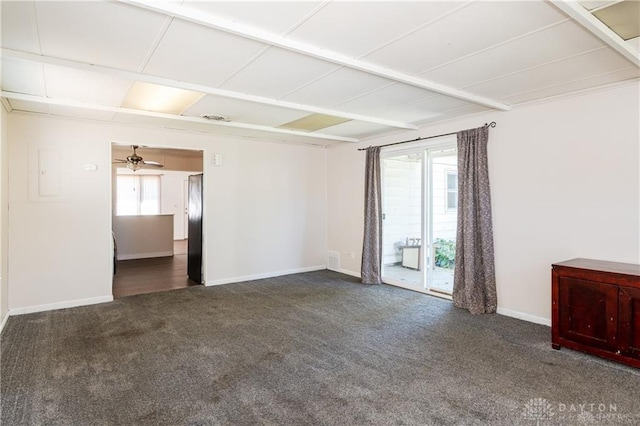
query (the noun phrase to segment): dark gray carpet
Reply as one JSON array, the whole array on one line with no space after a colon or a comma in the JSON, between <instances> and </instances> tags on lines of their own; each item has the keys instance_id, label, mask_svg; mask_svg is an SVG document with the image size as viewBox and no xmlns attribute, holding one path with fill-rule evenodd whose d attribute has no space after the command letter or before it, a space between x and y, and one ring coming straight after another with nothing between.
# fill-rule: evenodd
<instances>
[{"instance_id":1,"label":"dark gray carpet","mask_svg":"<svg viewBox=\"0 0 640 426\"><path fill-rule=\"evenodd\" d=\"M197 287L125 298L106 304L11 317L1 338L1 425L238 425L465 424L588 424L640 424L640 376L637 370L565 349L558 351L551 350L549 328L497 315L473 316L443 300L387 286L362 286L349 276L323 271L209 288Z\"/></svg>"}]
</instances>

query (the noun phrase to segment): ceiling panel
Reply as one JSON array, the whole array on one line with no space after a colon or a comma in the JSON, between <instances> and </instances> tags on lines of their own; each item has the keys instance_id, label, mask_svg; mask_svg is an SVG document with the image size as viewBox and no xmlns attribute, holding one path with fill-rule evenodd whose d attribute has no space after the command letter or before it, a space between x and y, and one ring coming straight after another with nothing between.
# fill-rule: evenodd
<instances>
[{"instance_id":1,"label":"ceiling panel","mask_svg":"<svg viewBox=\"0 0 640 426\"><path fill-rule=\"evenodd\" d=\"M354 121L339 124L322 130L322 133L339 136L361 138L382 132L389 131L389 127L376 124Z\"/></svg>"},{"instance_id":2,"label":"ceiling panel","mask_svg":"<svg viewBox=\"0 0 640 426\"><path fill-rule=\"evenodd\" d=\"M342 104L337 108L347 111L362 114L366 114L377 115L383 117L390 118L389 114L393 114L394 110L399 107L407 104L417 102L437 95L436 93L406 85L397 83L387 86L381 90L377 90Z\"/></svg>"},{"instance_id":3,"label":"ceiling panel","mask_svg":"<svg viewBox=\"0 0 640 426\"><path fill-rule=\"evenodd\" d=\"M317 59L278 48L271 48L254 62L220 86L224 89L274 98L279 98L332 70L337 69L336 65Z\"/></svg>"},{"instance_id":4,"label":"ceiling panel","mask_svg":"<svg viewBox=\"0 0 640 426\"><path fill-rule=\"evenodd\" d=\"M575 23L568 21L561 24L502 45L422 74L424 78L455 87L464 87L506 74L581 53L604 46L600 40ZM562 44L557 42L563 40Z\"/></svg>"},{"instance_id":5,"label":"ceiling panel","mask_svg":"<svg viewBox=\"0 0 640 426\"><path fill-rule=\"evenodd\" d=\"M113 77L104 74L72 69L57 66L45 65L44 68L47 96L53 98L57 98L72 99L84 102L97 103L103 105L120 106L122 100L133 83L134 82Z\"/></svg>"},{"instance_id":6,"label":"ceiling panel","mask_svg":"<svg viewBox=\"0 0 640 426\"><path fill-rule=\"evenodd\" d=\"M428 2L424 1L404 2L400 8L397 2L389 1L339 1L330 3L289 35L288 38L304 42L330 50L357 57L365 54L385 43L417 27L422 24L438 17L461 5L457 2Z\"/></svg>"},{"instance_id":7,"label":"ceiling panel","mask_svg":"<svg viewBox=\"0 0 640 426\"><path fill-rule=\"evenodd\" d=\"M511 104L516 104L563 94L594 87L631 79L637 79L639 76L639 70L633 66L622 70L606 74L571 82L557 86L549 87L534 91L522 93L505 98L506 101Z\"/></svg>"},{"instance_id":8,"label":"ceiling panel","mask_svg":"<svg viewBox=\"0 0 640 426\"><path fill-rule=\"evenodd\" d=\"M113 2L37 2L36 9L42 52L45 55L131 70L138 70L165 24L167 17L125 4Z\"/></svg>"},{"instance_id":9,"label":"ceiling panel","mask_svg":"<svg viewBox=\"0 0 640 426\"><path fill-rule=\"evenodd\" d=\"M172 22L144 70L145 73L216 87L228 77L264 48L264 44L195 24L176 19Z\"/></svg>"},{"instance_id":10,"label":"ceiling panel","mask_svg":"<svg viewBox=\"0 0 640 426\"><path fill-rule=\"evenodd\" d=\"M170 120L169 119L147 116L141 115L127 114L121 113L117 113L112 117L112 121L116 123L136 125L145 126L151 126L161 128L165 126Z\"/></svg>"},{"instance_id":11,"label":"ceiling panel","mask_svg":"<svg viewBox=\"0 0 640 426\"><path fill-rule=\"evenodd\" d=\"M0 1L1 13L1 37L2 47L17 50L40 53L39 42L37 34L37 29L35 11L33 2L29 1L20 2L16 1Z\"/></svg>"},{"instance_id":12,"label":"ceiling panel","mask_svg":"<svg viewBox=\"0 0 640 426\"><path fill-rule=\"evenodd\" d=\"M2 89L7 91L27 94L39 96L45 96L45 89L43 73L43 65L35 63L26 62L8 59L2 59Z\"/></svg>"},{"instance_id":13,"label":"ceiling panel","mask_svg":"<svg viewBox=\"0 0 640 426\"><path fill-rule=\"evenodd\" d=\"M114 114L113 112L102 111L78 108L66 106L54 105L49 105L49 114L67 117L81 118L86 119L106 121L111 121Z\"/></svg>"},{"instance_id":14,"label":"ceiling panel","mask_svg":"<svg viewBox=\"0 0 640 426\"><path fill-rule=\"evenodd\" d=\"M276 127L294 120L310 115L311 113L305 111L301 111L271 106L266 106L249 114L238 117L236 121L241 122Z\"/></svg>"},{"instance_id":15,"label":"ceiling panel","mask_svg":"<svg viewBox=\"0 0 640 426\"><path fill-rule=\"evenodd\" d=\"M607 5L615 3L618 0L578 0L578 4L579 3L585 8L589 10L592 10L598 8L603 7Z\"/></svg>"},{"instance_id":16,"label":"ceiling panel","mask_svg":"<svg viewBox=\"0 0 640 426\"><path fill-rule=\"evenodd\" d=\"M306 104L311 104L322 107L331 107L344 102L374 89L381 88L392 83L389 80L366 73L348 68L342 68L286 96L283 100Z\"/></svg>"},{"instance_id":17,"label":"ceiling panel","mask_svg":"<svg viewBox=\"0 0 640 426\"><path fill-rule=\"evenodd\" d=\"M251 102L222 97L210 95L206 95L183 113L183 115L191 116L214 115L218 115L226 117L232 120L236 120L241 116L245 115L262 108L262 105Z\"/></svg>"},{"instance_id":18,"label":"ceiling panel","mask_svg":"<svg viewBox=\"0 0 640 426\"><path fill-rule=\"evenodd\" d=\"M451 119L461 117L472 114L476 114L485 111L489 111L492 109L490 108L479 105L472 104L468 104L468 105L458 108L443 112L440 115L427 118L416 122L417 125L425 125L430 123L434 123L439 121Z\"/></svg>"},{"instance_id":19,"label":"ceiling panel","mask_svg":"<svg viewBox=\"0 0 640 426\"><path fill-rule=\"evenodd\" d=\"M171 120L164 126L167 128L172 129L192 131L203 132L210 132L212 129L212 127L222 127L214 125L216 124L190 122L186 121L176 120Z\"/></svg>"},{"instance_id":20,"label":"ceiling panel","mask_svg":"<svg viewBox=\"0 0 640 426\"><path fill-rule=\"evenodd\" d=\"M255 1L218 1L212 2L187 0L183 3L185 7L250 26L261 30L279 34L284 33L301 19L323 3L319 1L295 1L277 2Z\"/></svg>"},{"instance_id":21,"label":"ceiling panel","mask_svg":"<svg viewBox=\"0 0 640 426\"><path fill-rule=\"evenodd\" d=\"M474 104L454 98L441 95L440 95L396 108L394 108L393 114L397 115L397 119L402 119L413 123L428 119L442 116L446 112L454 109L458 109Z\"/></svg>"},{"instance_id":22,"label":"ceiling panel","mask_svg":"<svg viewBox=\"0 0 640 426\"><path fill-rule=\"evenodd\" d=\"M300 144L316 146L325 146L329 144L336 143L336 141L287 134L266 132L257 130L218 126L211 126L209 133L213 135L234 137L236 138L283 143Z\"/></svg>"},{"instance_id":23,"label":"ceiling panel","mask_svg":"<svg viewBox=\"0 0 640 426\"><path fill-rule=\"evenodd\" d=\"M530 2L476 2L423 29L393 43L367 56L365 60L411 74L419 73L444 63L461 57L539 28L568 19L549 3L528 1Z\"/></svg>"},{"instance_id":24,"label":"ceiling panel","mask_svg":"<svg viewBox=\"0 0 640 426\"><path fill-rule=\"evenodd\" d=\"M538 67L522 72L477 85L467 90L482 95L500 99L520 93L540 89L551 86L569 83L573 81L596 76L602 74L619 70L629 67L630 63L616 52L610 49L604 48L593 52Z\"/></svg>"},{"instance_id":25,"label":"ceiling panel","mask_svg":"<svg viewBox=\"0 0 640 426\"><path fill-rule=\"evenodd\" d=\"M9 102L13 110L38 113L48 114L49 110L49 105L43 103L35 102L24 101L20 100L10 99Z\"/></svg>"}]
</instances>

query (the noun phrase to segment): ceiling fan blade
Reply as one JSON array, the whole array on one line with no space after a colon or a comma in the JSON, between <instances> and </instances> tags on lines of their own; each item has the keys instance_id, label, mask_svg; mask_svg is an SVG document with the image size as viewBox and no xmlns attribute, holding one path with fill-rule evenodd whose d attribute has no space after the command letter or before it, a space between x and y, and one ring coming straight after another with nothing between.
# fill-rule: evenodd
<instances>
[{"instance_id":1,"label":"ceiling fan blade","mask_svg":"<svg viewBox=\"0 0 640 426\"><path fill-rule=\"evenodd\" d=\"M153 161L142 161L142 163L146 166L148 166L161 168L165 167L163 165L157 162Z\"/></svg>"},{"instance_id":2,"label":"ceiling fan blade","mask_svg":"<svg viewBox=\"0 0 640 426\"><path fill-rule=\"evenodd\" d=\"M127 163L127 160L119 159L113 159L112 163Z\"/></svg>"}]
</instances>

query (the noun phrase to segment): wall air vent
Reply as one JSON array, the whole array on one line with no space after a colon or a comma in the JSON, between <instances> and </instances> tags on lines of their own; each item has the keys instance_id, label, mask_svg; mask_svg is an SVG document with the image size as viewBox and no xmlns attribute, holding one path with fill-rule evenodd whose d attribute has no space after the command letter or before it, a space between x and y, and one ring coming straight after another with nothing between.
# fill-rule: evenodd
<instances>
[{"instance_id":1,"label":"wall air vent","mask_svg":"<svg viewBox=\"0 0 640 426\"><path fill-rule=\"evenodd\" d=\"M336 251L328 251L327 262L327 269L339 272L340 270L340 252Z\"/></svg>"}]
</instances>

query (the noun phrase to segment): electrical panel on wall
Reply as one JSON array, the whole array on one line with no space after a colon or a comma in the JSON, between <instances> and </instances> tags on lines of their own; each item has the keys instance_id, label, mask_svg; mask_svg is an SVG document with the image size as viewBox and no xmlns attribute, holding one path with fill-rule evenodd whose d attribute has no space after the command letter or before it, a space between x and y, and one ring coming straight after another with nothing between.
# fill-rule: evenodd
<instances>
[{"instance_id":1,"label":"electrical panel on wall","mask_svg":"<svg viewBox=\"0 0 640 426\"><path fill-rule=\"evenodd\" d=\"M28 181L30 202L64 202L68 200L69 177L67 156L62 148L55 146L47 146L31 145L29 148L28 158L29 166L29 177Z\"/></svg>"}]
</instances>

